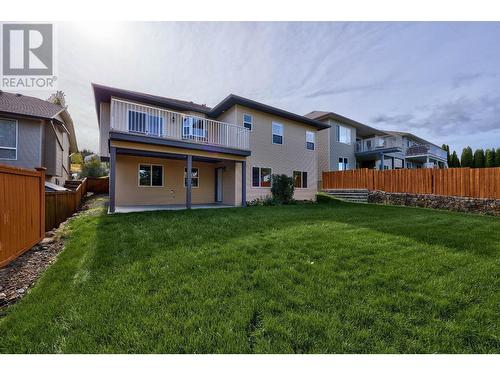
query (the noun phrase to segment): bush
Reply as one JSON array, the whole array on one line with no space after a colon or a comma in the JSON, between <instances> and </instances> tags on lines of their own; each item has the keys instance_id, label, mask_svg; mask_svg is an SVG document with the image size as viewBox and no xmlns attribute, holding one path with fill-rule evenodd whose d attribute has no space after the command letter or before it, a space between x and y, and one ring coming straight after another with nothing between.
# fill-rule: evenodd
<instances>
[{"instance_id":1,"label":"bush","mask_svg":"<svg viewBox=\"0 0 500 375\"><path fill-rule=\"evenodd\" d=\"M247 206L274 206L278 204L273 197L269 196L267 196L263 198L257 198L249 202L247 202Z\"/></svg>"},{"instance_id":2,"label":"bush","mask_svg":"<svg viewBox=\"0 0 500 375\"><path fill-rule=\"evenodd\" d=\"M81 178L88 177L101 177L107 175L106 169L102 166L101 162L98 157L93 157L88 161L83 163L82 165L82 169L80 175Z\"/></svg>"},{"instance_id":3,"label":"bush","mask_svg":"<svg viewBox=\"0 0 500 375\"><path fill-rule=\"evenodd\" d=\"M276 174L272 176L272 185L271 190L273 198L277 203L282 204L289 204L293 202L294 188L294 179L284 174L280 175Z\"/></svg>"}]
</instances>

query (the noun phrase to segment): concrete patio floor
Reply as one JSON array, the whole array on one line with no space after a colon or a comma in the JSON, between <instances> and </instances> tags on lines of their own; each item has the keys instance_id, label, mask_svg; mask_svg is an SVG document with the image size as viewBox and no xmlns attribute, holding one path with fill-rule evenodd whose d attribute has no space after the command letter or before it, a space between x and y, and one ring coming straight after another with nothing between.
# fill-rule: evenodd
<instances>
[{"instance_id":1,"label":"concrete patio floor","mask_svg":"<svg viewBox=\"0 0 500 375\"><path fill-rule=\"evenodd\" d=\"M150 211L173 210L183 210L187 207L183 204L173 204L169 205L145 205L123 206L115 206L115 213L126 213L139 212ZM209 203L207 204L192 204L191 209L198 209L221 208L225 208L236 207L220 203Z\"/></svg>"}]
</instances>

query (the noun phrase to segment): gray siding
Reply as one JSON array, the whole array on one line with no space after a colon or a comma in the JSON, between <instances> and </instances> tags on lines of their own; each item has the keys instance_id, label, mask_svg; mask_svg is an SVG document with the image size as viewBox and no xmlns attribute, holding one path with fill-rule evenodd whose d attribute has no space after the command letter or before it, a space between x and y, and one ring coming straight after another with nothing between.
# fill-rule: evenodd
<instances>
[{"instance_id":1,"label":"gray siding","mask_svg":"<svg viewBox=\"0 0 500 375\"><path fill-rule=\"evenodd\" d=\"M100 119L99 123L100 129L100 136L99 141L100 145L99 152L101 157L109 157L109 150L108 145L110 126L110 103L100 102Z\"/></svg>"},{"instance_id":2,"label":"gray siding","mask_svg":"<svg viewBox=\"0 0 500 375\"><path fill-rule=\"evenodd\" d=\"M0 163L16 167L32 169L42 166L42 152L41 148L42 140L42 121L38 120L17 119L18 127L17 152L17 160L7 160L1 159ZM4 117L3 118L16 121L16 119Z\"/></svg>"},{"instance_id":3,"label":"gray siding","mask_svg":"<svg viewBox=\"0 0 500 375\"><path fill-rule=\"evenodd\" d=\"M356 128L336 122L332 120L327 121L332 127L326 131L330 131L330 135L329 170L338 170L339 157L348 158L348 169L355 169L356 167L355 149L356 135ZM351 143L347 144L336 141L336 125L340 125L350 129L351 131Z\"/></svg>"}]
</instances>

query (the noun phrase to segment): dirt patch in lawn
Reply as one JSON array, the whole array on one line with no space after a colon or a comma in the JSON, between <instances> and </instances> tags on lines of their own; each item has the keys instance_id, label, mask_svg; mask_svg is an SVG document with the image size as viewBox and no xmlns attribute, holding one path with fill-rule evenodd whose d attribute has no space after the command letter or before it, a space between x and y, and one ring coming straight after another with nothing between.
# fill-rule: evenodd
<instances>
[{"instance_id":1,"label":"dirt patch in lawn","mask_svg":"<svg viewBox=\"0 0 500 375\"><path fill-rule=\"evenodd\" d=\"M6 266L0 269L0 314L5 307L14 303L24 296L36 281L47 268L56 261L58 254L63 250L67 224L70 220L88 210L97 206L102 206L103 202L102 196L90 196L84 203L80 209L57 228L47 232L44 239L39 243L10 263Z\"/></svg>"}]
</instances>

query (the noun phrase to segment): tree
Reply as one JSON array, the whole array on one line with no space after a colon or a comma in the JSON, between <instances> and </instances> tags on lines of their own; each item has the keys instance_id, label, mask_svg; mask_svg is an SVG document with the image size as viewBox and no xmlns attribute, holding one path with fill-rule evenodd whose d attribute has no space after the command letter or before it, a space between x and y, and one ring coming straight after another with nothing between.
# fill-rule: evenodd
<instances>
[{"instance_id":1,"label":"tree","mask_svg":"<svg viewBox=\"0 0 500 375\"><path fill-rule=\"evenodd\" d=\"M485 157L484 150L482 149L478 149L474 152L473 163L473 167L476 168L484 168L485 164Z\"/></svg>"},{"instance_id":2,"label":"tree","mask_svg":"<svg viewBox=\"0 0 500 375\"><path fill-rule=\"evenodd\" d=\"M93 157L88 161L83 163L82 168L80 175L81 178L88 177L101 177L106 175L107 173L105 169L102 165L100 159L99 161L99 157Z\"/></svg>"},{"instance_id":3,"label":"tree","mask_svg":"<svg viewBox=\"0 0 500 375\"><path fill-rule=\"evenodd\" d=\"M500 167L500 148L497 148L495 154L495 165L496 167Z\"/></svg>"},{"instance_id":4,"label":"tree","mask_svg":"<svg viewBox=\"0 0 500 375\"><path fill-rule=\"evenodd\" d=\"M82 156L82 158L84 158L89 155L94 154L94 152L88 149L84 149L80 151L80 153Z\"/></svg>"},{"instance_id":5,"label":"tree","mask_svg":"<svg viewBox=\"0 0 500 375\"><path fill-rule=\"evenodd\" d=\"M81 154L79 153L75 153L71 155L71 163L73 164L77 164L81 165L83 162L83 158Z\"/></svg>"},{"instance_id":6,"label":"tree","mask_svg":"<svg viewBox=\"0 0 500 375\"><path fill-rule=\"evenodd\" d=\"M457 151L453 151L453 152L450 158L450 162L448 166L451 168L460 168L460 161L456 152Z\"/></svg>"},{"instance_id":7,"label":"tree","mask_svg":"<svg viewBox=\"0 0 500 375\"><path fill-rule=\"evenodd\" d=\"M473 155L471 147L467 147L463 149L461 156L461 163L460 161L461 167L473 167Z\"/></svg>"},{"instance_id":8,"label":"tree","mask_svg":"<svg viewBox=\"0 0 500 375\"><path fill-rule=\"evenodd\" d=\"M449 145L443 144L441 148L445 151L447 152L447 161L449 167L451 164L451 160L450 149Z\"/></svg>"},{"instance_id":9,"label":"tree","mask_svg":"<svg viewBox=\"0 0 500 375\"><path fill-rule=\"evenodd\" d=\"M283 204L287 204L293 202L294 188L294 179L284 174L280 175L276 174L272 176L272 185L271 192L274 200L278 203Z\"/></svg>"},{"instance_id":10,"label":"tree","mask_svg":"<svg viewBox=\"0 0 500 375\"><path fill-rule=\"evenodd\" d=\"M495 151L490 149L487 149L485 153L485 167L490 168L495 166Z\"/></svg>"}]
</instances>

